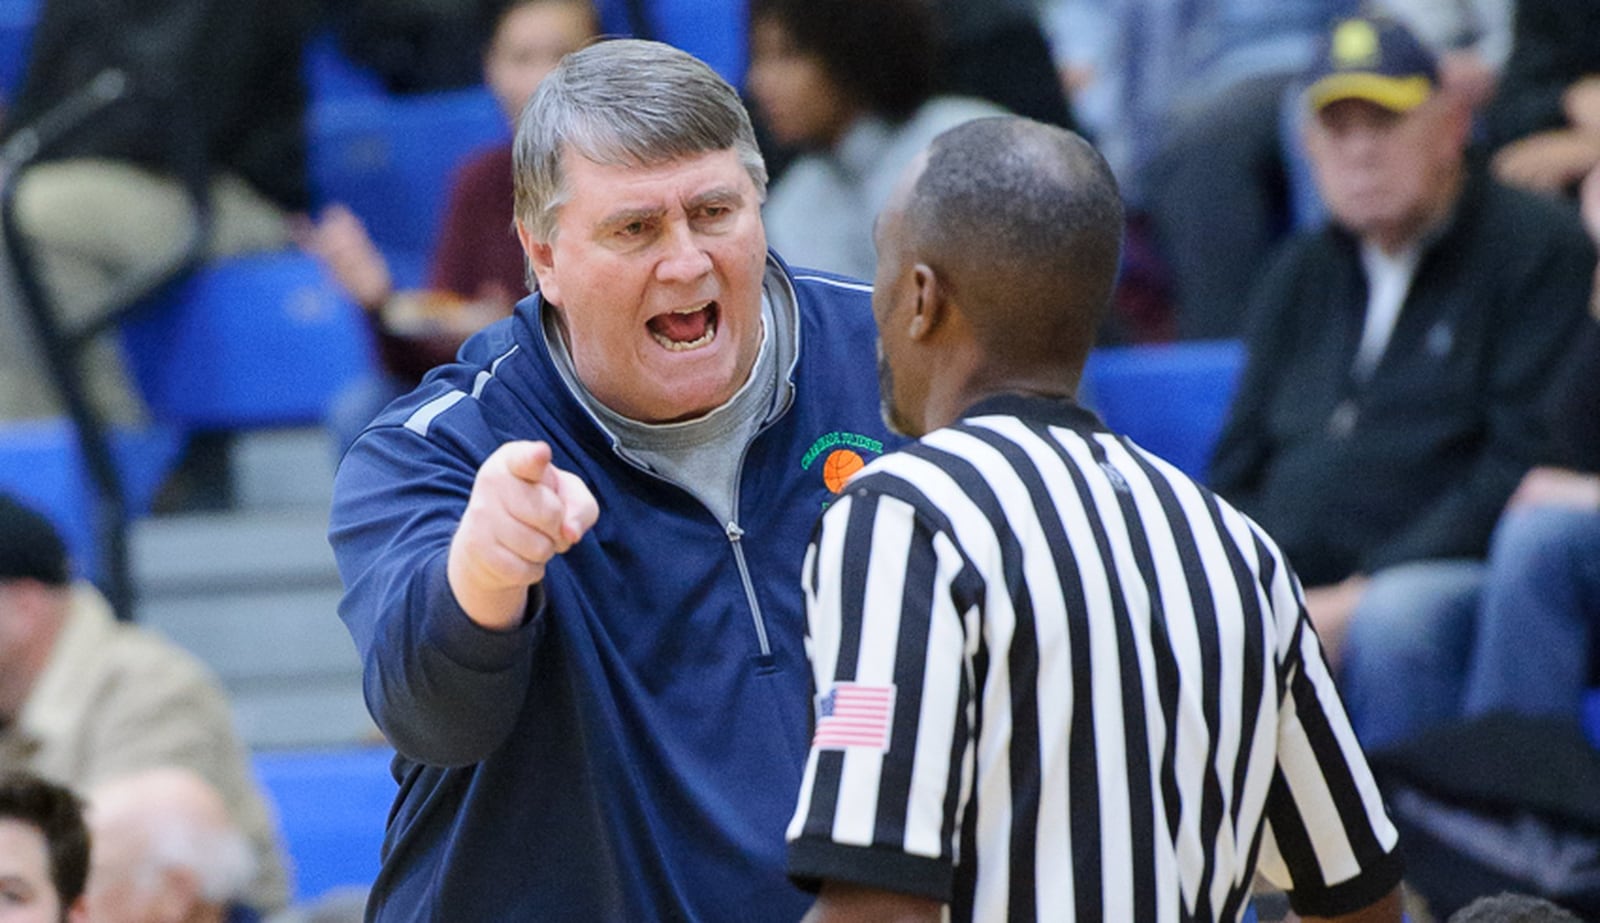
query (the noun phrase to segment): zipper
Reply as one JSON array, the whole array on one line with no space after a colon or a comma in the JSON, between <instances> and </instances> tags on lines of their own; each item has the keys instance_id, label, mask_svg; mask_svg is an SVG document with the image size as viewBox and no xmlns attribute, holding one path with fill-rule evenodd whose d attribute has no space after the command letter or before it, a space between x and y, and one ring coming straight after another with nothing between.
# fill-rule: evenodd
<instances>
[{"instance_id":1,"label":"zipper","mask_svg":"<svg viewBox=\"0 0 1600 923\"><path fill-rule=\"evenodd\" d=\"M772 656L769 639L761 610L755 591L741 542L745 531L735 522L729 521L724 528L731 545L747 599L758 641L761 656L768 659Z\"/></svg>"}]
</instances>

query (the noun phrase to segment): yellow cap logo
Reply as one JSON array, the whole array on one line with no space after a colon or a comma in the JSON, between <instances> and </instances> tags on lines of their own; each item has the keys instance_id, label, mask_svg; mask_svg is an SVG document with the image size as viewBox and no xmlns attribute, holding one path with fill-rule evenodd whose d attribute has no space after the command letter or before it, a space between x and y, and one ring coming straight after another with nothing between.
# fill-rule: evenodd
<instances>
[{"instance_id":1,"label":"yellow cap logo","mask_svg":"<svg viewBox=\"0 0 1600 923\"><path fill-rule=\"evenodd\" d=\"M1356 19L1343 21L1337 28L1332 38L1331 49L1333 61L1341 68L1367 67L1375 62L1378 56L1379 42L1377 30L1369 21Z\"/></svg>"}]
</instances>

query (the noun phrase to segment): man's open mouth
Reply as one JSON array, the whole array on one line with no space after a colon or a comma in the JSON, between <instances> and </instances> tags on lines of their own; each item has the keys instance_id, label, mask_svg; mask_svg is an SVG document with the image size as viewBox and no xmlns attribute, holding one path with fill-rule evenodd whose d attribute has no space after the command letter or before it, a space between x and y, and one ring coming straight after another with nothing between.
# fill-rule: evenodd
<instances>
[{"instance_id":1,"label":"man's open mouth","mask_svg":"<svg viewBox=\"0 0 1600 923\"><path fill-rule=\"evenodd\" d=\"M647 327L653 338L665 348L672 351L688 351L707 345L715 339L719 312L716 302L712 301L700 305L679 309L653 317L647 323Z\"/></svg>"}]
</instances>

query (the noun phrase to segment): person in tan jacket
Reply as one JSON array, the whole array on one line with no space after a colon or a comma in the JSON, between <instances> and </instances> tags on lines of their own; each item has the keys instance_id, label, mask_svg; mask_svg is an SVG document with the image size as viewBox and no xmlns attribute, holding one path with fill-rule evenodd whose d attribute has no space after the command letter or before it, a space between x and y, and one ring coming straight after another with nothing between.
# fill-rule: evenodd
<instances>
[{"instance_id":1,"label":"person in tan jacket","mask_svg":"<svg viewBox=\"0 0 1600 923\"><path fill-rule=\"evenodd\" d=\"M57 531L42 515L9 497L0 494L0 770L27 770L83 793L106 780L158 765L191 768L221 792L229 813L249 838L258 870L245 894L248 905L264 915L283 909L289 902L288 879L275 819L252 774L248 754L236 732L226 696L214 674L192 654L152 631L116 622L103 596L88 582L72 580L65 547Z\"/></svg>"}]
</instances>

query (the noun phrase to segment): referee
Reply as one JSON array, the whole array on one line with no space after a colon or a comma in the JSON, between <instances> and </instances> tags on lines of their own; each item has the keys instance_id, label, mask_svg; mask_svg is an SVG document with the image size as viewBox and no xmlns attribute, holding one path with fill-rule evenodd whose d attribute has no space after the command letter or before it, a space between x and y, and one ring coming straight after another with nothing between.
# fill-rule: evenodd
<instances>
[{"instance_id":1,"label":"referee","mask_svg":"<svg viewBox=\"0 0 1600 923\"><path fill-rule=\"evenodd\" d=\"M1298 583L1275 544L1255 524L1163 461L1113 433L1071 399L1116 278L1123 214L1115 182L1101 157L1078 136L1015 116L971 122L941 135L907 172L875 230L879 259L873 307L881 334L883 397L892 424L921 441L864 469L825 514L805 562L809 646L817 690L815 730L796 813L788 830L790 876L822 890L808 920L939 920L1023 921L1236 921L1243 915L1256 872L1284 889L1303 918L1399 921L1397 836L1350 729L1302 605Z\"/></svg>"}]
</instances>

